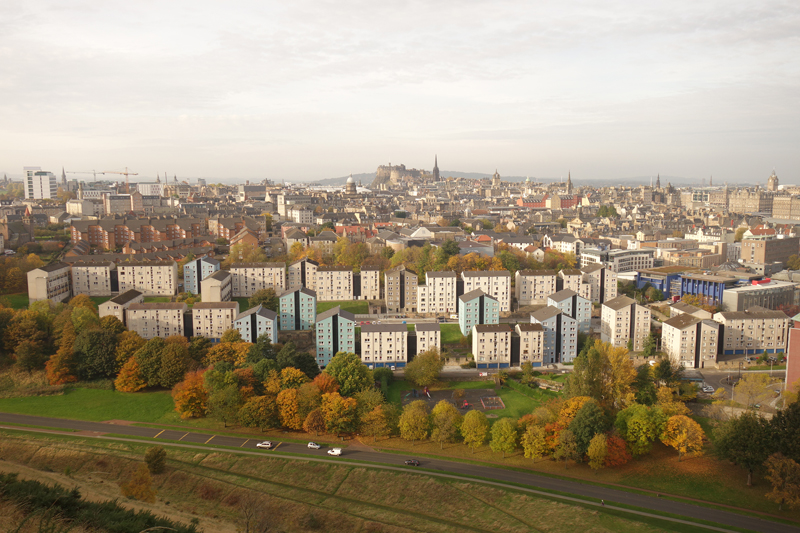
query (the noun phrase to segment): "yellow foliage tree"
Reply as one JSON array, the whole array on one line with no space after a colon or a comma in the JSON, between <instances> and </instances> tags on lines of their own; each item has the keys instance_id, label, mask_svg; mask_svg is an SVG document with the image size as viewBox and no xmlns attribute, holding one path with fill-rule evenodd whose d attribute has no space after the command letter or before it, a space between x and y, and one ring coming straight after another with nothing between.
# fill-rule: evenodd
<instances>
[{"instance_id":1,"label":"yellow foliage tree","mask_svg":"<svg viewBox=\"0 0 800 533\"><path fill-rule=\"evenodd\" d=\"M236 366L241 366L246 361L250 348L253 344L241 341L239 342L219 343L213 346L207 353L204 361L206 366L210 366L217 362L224 361L230 362Z\"/></svg>"},{"instance_id":2,"label":"yellow foliage tree","mask_svg":"<svg viewBox=\"0 0 800 533\"><path fill-rule=\"evenodd\" d=\"M147 341L138 335L135 331L126 331L118 334L118 341L116 353L116 369L119 371L125 364Z\"/></svg>"},{"instance_id":3,"label":"yellow foliage tree","mask_svg":"<svg viewBox=\"0 0 800 533\"><path fill-rule=\"evenodd\" d=\"M302 429L304 420L300 417L297 396L297 389L291 388L280 391L277 397L277 402L279 410L279 414L282 425L290 429L298 430Z\"/></svg>"},{"instance_id":4,"label":"yellow foliage tree","mask_svg":"<svg viewBox=\"0 0 800 533\"><path fill-rule=\"evenodd\" d=\"M281 386L282 389L297 389L305 383L309 381L308 377L301 371L292 367L282 369L280 374Z\"/></svg>"},{"instance_id":5,"label":"yellow foliage tree","mask_svg":"<svg viewBox=\"0 0 800 533\"><path fill-rule=\"evenodd\" d=\"M135 358L131 357L123 366L114 382L116 390L123 392L136 392L146 387L146 383L142 378L139 372L139 368L138 363Z\"/></svg>"},{"instance_id":6,"label":"yellow foliage tree","mask_svg":"<svg viewBox=\"0 0 800 533\"><path fill-rule=\"evenodd\" d=\"M691 412L682 401L675 400L673 390L667 386L662 386L656 391L657 401L657 405L663 410L664 414L668 417L679 415L687 415Z\"/></svg>"},{"instance_id":7,"label":"yellow foliage tree","mask_svg":"<svg viewBox=\"0 0 800 533\"><path fill-rule=\"evenodd\" d=\"M605 434L599 433L594 436L590 442L587 452L589 459L589 466L595 471L605 466L605 462L608 454L607 438Z\"/></svg>"},{"instance_id":8,"label":"yellow foliage tree","mask_svg":"<svg viewBox=\"0 0 800 533\"><path fill-rule=\"evenodd\" d=\"M591 398L587 396L578 396L566 400L559 414L558 421L559 426L565 428L569 426L577 413Z\"/></svg>"},{"instance_id":9,"label":"yellow foliage tree","mask_svg":"<svg viewBox=\"0 0 800 533\"><path fill-rule=\"evenodd\" d=\"M184 380L173 388L172 394L176 409L184 419L189 418L205 416L208 409L208 393L205 388L203 376L204 371L195 371L187 374Z\"/></svg>"},{"instance_id":10,"label":"yellow foliage tree","mask_svg":"<svg viewBox=\"0 0 800 533\"><path fill-rule=\"evenodd\" d=\"M685 454L696 455L702 454L704 433L700 425L689 417L682 415L677 415L669 418L664 431L661 437L661 441L666 445L672 447L678 451L680 461Z\"/></svg>"},{"instance_id":11,"label":"yellow foliage tree","mask_svg":"<svg viewBox=\"0 0 800 533\"><path fill-rule=\"evenodd\" d=\"M122 483L120 487L122 493L125 497L151 503L155 503L157 491L152 488L152 478L146 463L141 463L131 477L129 481Z\"/></svg>"}]
</instances>

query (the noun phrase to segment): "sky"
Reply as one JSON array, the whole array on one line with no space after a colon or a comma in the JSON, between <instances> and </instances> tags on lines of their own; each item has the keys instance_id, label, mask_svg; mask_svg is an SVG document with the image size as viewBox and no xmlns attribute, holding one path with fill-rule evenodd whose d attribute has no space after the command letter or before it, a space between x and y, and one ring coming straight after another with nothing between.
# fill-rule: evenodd
<instances>
[{"instance_id":1,"label":"sky","mask_svg":"<svg viewBox=\"0 0 800 533\"><path fill-rule=\"evenodd\" d=\"M404 164L410 168L432 169L435 153L443 170L538 177L572 176L573 182L660 174L726 182L765 182L774 167L782 183L800 183L800 3L795 0L550 1L398 0L187 1L3 0L0 4L0 171L19 177L25 165L53 171L123 170L127 166L143 180L165 172L180 179L203 177L221 181L314 180L372 171L380 164Z\"/></svg>"}]
</instances>

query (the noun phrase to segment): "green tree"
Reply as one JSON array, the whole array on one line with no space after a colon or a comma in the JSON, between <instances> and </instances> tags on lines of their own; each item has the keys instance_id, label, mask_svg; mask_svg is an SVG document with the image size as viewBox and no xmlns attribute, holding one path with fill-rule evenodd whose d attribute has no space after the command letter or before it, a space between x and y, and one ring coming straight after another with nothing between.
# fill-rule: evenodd
<instances>
[{"instance_id":1,"label":"green tree","mask_svg":"<svg viewBox=\"0 0 800 533\"><path fill-rule=\"evenodd\" d=\"M444 365L444 361L439 352L438 348L434 347L417 355L405 368L405 378L419 387L429 386L436 382Z\"/></svg>"},{"instance_id":2,"label":"green tree","mask_svg":"<svg viewBox=\"0 0 800 533\"><path fill-rule=\"evenodd\" d=\"M642 356L647 358L651 358L655 356L657 349L658 336L656 334L654 330L651 330L649 334L645 340L642 352Z\"/></svg>"},{"instance_id":3,"label":"green tree","mask_svg":"<svg viewBox=\"0 0 800 533\"><path fill-rule=\"evenodd\" d=\"M339 392L344 396L352 396L356 393L372 385L373 381L372 372L362 362L359 356L351 352L337 352L326 367L324 372L334 377L339 385Z\"/></svg>"},{"instance_id":4,"label":"green tree","mask_svg":"<svg viewBox=\"0 0 800 533\"><path fill-rule=\"evenodd\" d=\"M77 337L73 346L78 364L78 373L82 379L88 381L103 378L113 378L116 373L116 360L117 336L112 332L100 329L82 331Z\"/></svg>"},{"instance_id":5,"label":"green tree","mask_svg":"<svg viewBox=\"0 0 800 533\"><path fill-rule=\"evenodd\" d=\"M555 450L552 457L556 460L564 459L565 465L565 470L567 467L567 460L577 460L578 456L577 446L574 434L568 429L563 429L558 435Z\"/></svg>"},{"instance_id":6,"label":"green tree","mask_svg":"<svg viewBox=\"0 0 800 533\"><path fill-rule=\"evenodd\" d=\"M257 363L263 359L276 360L278 352L275 345L271 344L271 338L269 333L264 333L257 338L256 343L252 344L249 350L247 361L248 363L253 364Z\"/></svg>"},{"instance_id":7,"label":"green tree","mask_svg":"<svg viewBox=\"0 0 800 533\"><path fill-rule=\"evenodd\" d=\"M243 341L241 334L239 330L234 328L232 328L225 331L220 339L220 343L234 343Z\"/></svg>"},{"instance_id":8,"label":"green tree","mask_svg":"<svg viewBox=\"0 0 800 533\"><path fill-rule=\"evenodd\" d=\"M161 386L170 389L183 380L188 369L189 363L189 351L186 346L177 344L167 344L161 352L161 360L160 367L158 371L158 381Z\"/></svg>"},{"instance_id":9,"label":"green tree","mask_svg":"<svg viewBox=\"0 0 800 533\"><path fill-rule=\"evenodd\" d=\"M280 422L278 410L278 404L274 395L263 395L261 396L253 396L246 401L239 410L238 414L239 422L246 427L257 427L263 431L270 428L278 427Z\"/></svg>"},{"instance_id":10,"label":"green tree","mask_svg":"<svg viewBox=\"0 0 800 533\"><path fill-rule=\"evenodd\" d=\"M752 486L752 472L761 466L769 456L773 449L771 428L769 422L763 418L750 411L745 411L742 415L721 423L714 431L715 438L714 445L714 450L718 457L728 460L747 470L747 486Z\"/></svg>"},{"instance_id":11,"label":"green tree","mask_svg":"<svg viewBox=\"0 0 800 533\"><path fill-rule=\"evenodd\" d=\"M770 426L772 430L774 449L781 453L787 457L796 461L800 461L800 402L795 401L783 409L777 412L770 422Z\"/></svg>"},{"instance_id":12,"label":"green tree","mask_svg":"<svg viewBox=\"0 0 800 533\"><path fill-rule=\"evenodd\" d=\"M578 411L569 425L569 430L574 434L578 456L583 457L587 452L591 441L596 434L605 432L608 428L608 422L605 414L602 409L596 401L592 399L584 404Z\"/></svg>"},{"instance_id":13,"label":"green tree","mask_svg":"<svg viewBox=\"0 0 800 533\"><path fill-rule=\"evenodd\" d=\"M749 228L745 227L738 227L735 233L735 242L741 242L743 238L744 234Z\"/></svg>"},{"instance_id":14,"label":"green tree","mask_svg":"<svg viewBox=\"0 0 800 533\"><path fill-rule=\"evenodd\" d=\"M373 443L379 437L384 437L389 435L390 429L385 412L384 405L377 405L372 410L362 417L361 431L364 435L373 437Z\"/></svg>"},{"instance_id":15,"label":"green tree","mask_svg":"<svg viewBox=\"0 0 800 533\"><path fill-rule=\"evenodd\" d=\"M432 439L440 443L440 450L445 442L453 442L458 435L460 427L463 421L463 417L453 404L446 400L440 400L433 409L431 413L432 432L431 435Z\"/></svg>"},{"instance_id":16,"label":"green tree","mask_svg":"<svg viewBox=\"0 0 800 533\"><path fill-rule=\"evenodd\" d=\"M156 446L148 449L145 455L144 459L148 469L151 474L159 474L165 472L167 452L162 446Z\"/></svg>"},{"instance_id":17,"label":"green tree","mask_svg":"<svg viewBox=\"0 0 800 533\"><path fill-rule=\"evenodd\" d=\"M650 407L634 404L618 413L615 422L615 426L628 445L631 453L635 456L639 456L649 452L653 441L662 435L667 422L667 418L659 407Z\"/></svg>"},{"instance_id":18,"label":"green tree","mask_svg":"<svg viewBox=\"0 0 800 533\"><path fill-rule=\"evenodd\" d=\"M279 300L275 291L273 288L267 288L265 289L261 289L255 292L248 300L248 308L258 307L258 305L262 305L266 308L276 312L278 311L279 304Z\"/></svg>"},{"instance_id":19,"label":"green tree","mask_svg":"<svg viewBox=\"0 0 800 533\"><path fill-rule=\"evenodd\" d=\"M399 424L400 434L403 439L413 441L420 440L428 437L430 427L430 423L427 403L423 400L417 400L405 406L399 420Z\"/></svg>"},{"instance_id":20,"label":"green tree","mask_svg":"<svg viewBox=\"0 0 800 533\"><path fill-rule=\"evenodd\" d=\"M489 430L489 423L484 413L476 410L471 410L465 414L461 429L465 444L471 448L473 454L476 447L483 445L486 441Z\"/></svg>"},{"instance_id":21,"label":"green tree","mask_svg":"<svg viewBox=\"0 0 800 533\"><path fill-rule=\"evenodd\" d=\"M452 256L460 254L460 249L458 245L453 239L447 239L442 243L441 248L444 252L448 258Z\"/></svg>"},{"instance_id":22,"label":"green tree","mask_svg":"<svg viewBox=\"0 0 800 533\"><path fill-rule=\"evenodd\" d=\"M208 411L211 416L222 421L226 428L228 423L236 420L243 402L240 392L237 385L232 384L223 387L212 392L208 398Z\"/></svg>"},{"instance_id":23,"label":"green tree","mask_svg":"<svg viewBox=\"0 0 800 533\"><path fill-rule=\"evenodd\" d=\"M779 504L779 510L782 510L782 506L785 502L791 509L800 506L800 465L790 458L788 458L779 453L770 456L767 460L765 464L767 471L766 479L770 481L773 490L765 496Z\"/></svg>"},{"instance_id":24,"label":"green tree","mask_svg":"<svg viewBox=\"0 0 800 533\"><path fill-rule=\"evenodd\" d=\"M162 353L166 345L163 339L159 337L154 337L146 342L134 355L139 367L139 374L146 383L148 387L155 387L160 385L160 374L162 359Z\"/></svg>"},{"instance_id":25,"label":"green tree","mask_svg":"<svg viewBox=\"0 0 800 533\"><path fill-rule=\"evenodd\" d=\"M786 265L788 270L800 270L800 257L796 254L792 254L789 258Z\"/></svg>"},{"instance_id":26,"label":"green tree","mask_svg":"<svg viewBox=\"0 0 800 533\"><path fill-rule=\"evenodd\" d=\"M495 452L502 451L504 459L507 453L513 452L516 449L518 436L516 424L511 418L503 418L494 423L491 429L491 437L490 446L491 450Z\"/></svg>"},{"instance_id":27,"label":"green tree","mask_svg":"<svg viewBox=\"0 0 800 533\"><path fill-rule=\"evenodd\" d=\"M194 361L200 363L204 360L209 350L212 346L212 344L210 340L204 337L192 337L189 346L189 356Z\"/></svg>"},{"instance_id":28,"label":"green tree","mask_svg":"<svg viewBox=\"0 0 800 533\"><path fill-rule=\"evenodd\" d=\"M543 427L533 424L528 426L522 437L522 444L524 452L524 456L527 458L532 458L534 462L539 458L543 457L547 452L548 448L546 440L546 434Z\"/></svg>"},{"instance_id":29,"label":"green tree","mask_svg":"<svg viewBox=\"0 0 800 533\"><path fill-rule=\"evenodd\" d=\"M45 359L40 343L34 341L24 340L17 345L15 351L16 365L19 369L30 373L34 370L38 370L44 367Z\"/></svg>"},{"instance_id":30,"label":"green tree","mask_svg":"<svg viewBox=\"0 0 800 533\"><path fill-rule=\"evenodd\" d=\"M604 466L608 453L607 439L606 435L602 433L597 433L592 439L588 447L587 452L589 459L589 466L596 471Z\"/></svg>"},{"instance_id":31,"label":"green tree","mask_svg":"<svg viewBox=\"0 0 800 533\"><path fill-rule=\"evenodd\" d=\"M118 335L128 330L116 316L112 315L107 315L100 319L99 324L101 328L112 332Z\"/></svg>"}]
</instances>

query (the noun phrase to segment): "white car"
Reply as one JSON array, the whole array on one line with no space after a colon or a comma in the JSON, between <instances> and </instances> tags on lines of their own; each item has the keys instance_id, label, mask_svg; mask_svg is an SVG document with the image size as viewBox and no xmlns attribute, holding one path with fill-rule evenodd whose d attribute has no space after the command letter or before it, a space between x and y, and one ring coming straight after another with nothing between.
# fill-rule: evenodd
<instances>
[{"instance_id":1,"label":"white car","mask_svg":"<svg viewBox=\"0 0 800 533\"><path fill-rule=\"evenodd\" d=\"M702 392L711 394L715 392L715 390L712 386L706 385L702 387Z\"/></svg>"},{"instance_id":2,"label":"white car","mask_svg":"<svg viewBox=\"0 0 800 533\"><path fill-rule=\"evenodd\" d=\"M256 444L256 448L270 449L274 446L273 445L270 441L264 441Z\"/></svg>"},{"instance_id":3,"label":"white car","mask_svg":"<svg viewBox=\"0 0 800 533\"><path fill-rule=\"evenodd\" d=\"M312 449L318 450L322 447L317 443L313 442L309 442L307 446L310 449Z\"/></svg>"},{"instance_id":4,"label":"white car","mask_svg":"<svg viewBox=\"0 0 800 533\"><path fill-rule=\"evenodd\" d=\"M328 455L335 456L341 456L342 452L342 449L340 448L333 448L327 451Z\"/></svg>"}]
</instances>

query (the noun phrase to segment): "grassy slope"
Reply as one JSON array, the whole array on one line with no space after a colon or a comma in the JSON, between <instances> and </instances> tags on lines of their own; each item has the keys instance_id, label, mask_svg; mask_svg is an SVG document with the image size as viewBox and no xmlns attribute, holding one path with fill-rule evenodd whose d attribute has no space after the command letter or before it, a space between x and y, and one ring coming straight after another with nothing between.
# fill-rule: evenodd
<instances>
[{"instance_id":1,"label":"grassy slope","mask_svg":"<svg viewBox=\"0 0 800 533\"><path fill-rule=\"evenodd\" d=\"M27 309L29 304L29 298L27 293L18 293L16 294L10 294L4 295L0 298L6 299L11 307L15 309Z\"/></svg>"},{"instance_id":2,"label":"grassy slope","mask_svg":"<svg viewBox=\"0 0 800 533\"><path fill-rule=\"evenodd\" d=\"M363 300L358 301L335 301L317 302L317 313L321 313L337 306L341 306L341 309L355 314L368 314L368 302Z\"/></svg>"},{"instance_id":3,"label":"grassy slope","mask_svg":"<svg viewBox=\"0 0 800 533\"><path fill-rule=\"evenodd\" d=\"M458 343L462 336L459 325L457 324L441 324L441 340L442 344L458 344Z\"/></svg>"},{"instance_id":4,"label":"grassy slope","mask_svg":"<svg viewBox=\"0 0 800 533\"><path fill-rule=\"evenodd\" d=\"M111 299L111 296L104 296L102 297L90 297L91 300L98 306L103 303Z\"/></svg>"},{"instance_id":5,"label":"grassy slope","mask_svg":"<svg viewBox=\"0 0 800 533\"><path fill-rule=\"evenodd\" d=\"M144 298L144 302L147 303L161 303L170 302L171 298L170 297L160 296L145 296Z\"/></svg>"}]
</instances>

